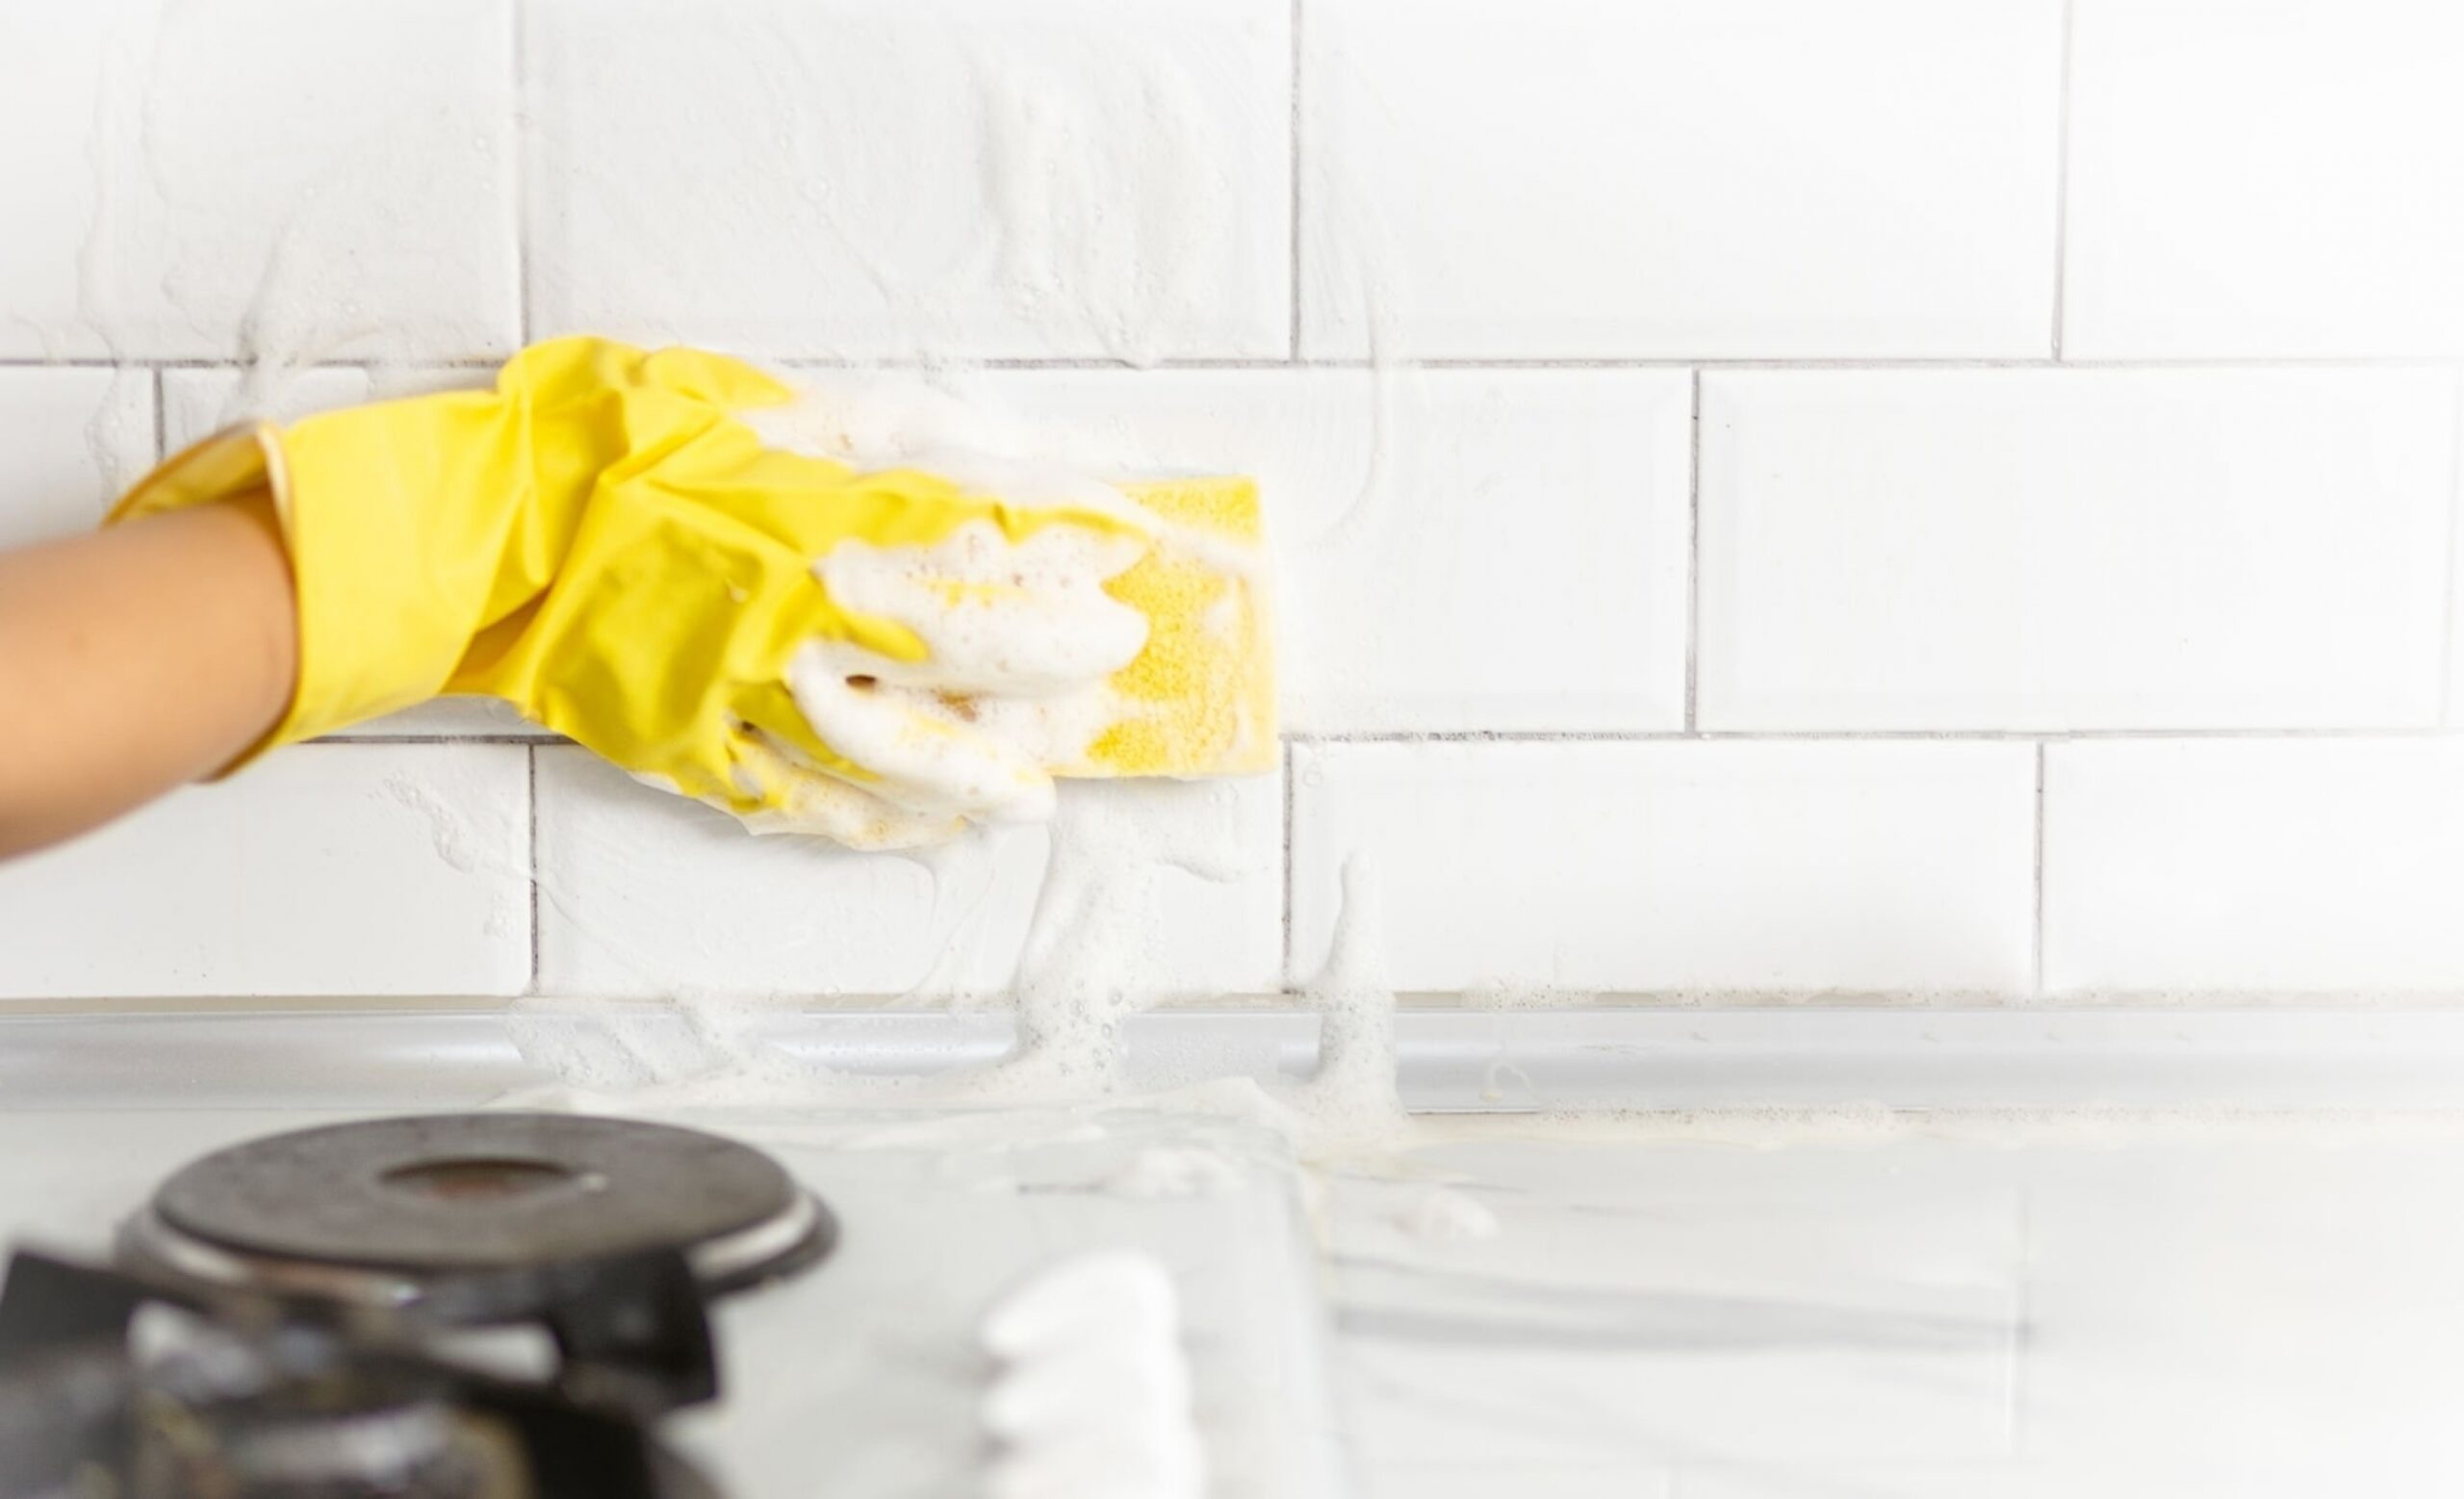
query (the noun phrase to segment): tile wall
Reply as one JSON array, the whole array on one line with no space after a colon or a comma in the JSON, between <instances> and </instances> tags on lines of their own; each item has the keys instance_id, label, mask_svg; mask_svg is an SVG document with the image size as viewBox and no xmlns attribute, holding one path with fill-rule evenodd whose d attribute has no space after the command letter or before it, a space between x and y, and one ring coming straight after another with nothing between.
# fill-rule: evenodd
<instances>
[{"instance_id":1,"label":"tile wall","mask_svg":"<svg viewBox=\"0 0 2464 1499\"><path fill-rule=\"evenodd\" d=\"M470 382L525 340L576 330L711 344L846 379L892 366L1072 438L1266 481L1287 622L1284 773L1243 785L1078 788L1058 830L1012 830L930 860L753 840L481 707L439 704L301 749L0 873L0 998L735 993L863 998L1000 991L1014 975L1055 844L1092 817L1207 846L1207 861L1156 857L1139 888L1142 981L1163 994L1271 994L1306 984L1335 942L1348 860L1375 889L1395 984L1492 999L2411 1000L2464 992L2464 722L2455 558L2464 251L2464 8L2408 0L97 0L0 8L0 545L76 530L150 460L229 419Z\"/></svg>"}]
</instances>

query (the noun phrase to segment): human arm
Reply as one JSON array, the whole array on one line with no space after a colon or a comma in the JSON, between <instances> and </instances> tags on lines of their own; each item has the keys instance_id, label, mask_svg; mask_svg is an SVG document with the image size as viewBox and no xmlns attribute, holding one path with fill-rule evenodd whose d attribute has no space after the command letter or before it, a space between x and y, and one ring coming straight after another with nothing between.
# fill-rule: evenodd
<instances>
[{"instance_id":1,"label":"human arm","mask_svg":"<svg viewBox=\"0 0 2464 1499\"><path fill-rule=\"evenodd\" d=\"M232 762L263 737L286 709L296 671L296 629L290 573L269 496L258 491L82 535L0 553L0 859L64 840Z\"/></svg>"}]
</instances>

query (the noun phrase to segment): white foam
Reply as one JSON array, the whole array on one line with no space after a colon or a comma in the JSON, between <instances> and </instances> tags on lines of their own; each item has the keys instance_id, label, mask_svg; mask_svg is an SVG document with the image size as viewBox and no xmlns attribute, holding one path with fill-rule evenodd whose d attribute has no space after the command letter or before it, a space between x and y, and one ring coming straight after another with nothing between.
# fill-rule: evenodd
<instances>
[{"instance_id":1,"label":"white foam","mask_svg":"<svg viewBox=\"0 0 2464 1499\"><path fill-rule=\"evenodd\" d=\"M979 1335L995 1367L981 1405L982 1424L994 1444L985 1489L996 1499L1195 1499L1205 1491L1205 1465L1193 1410L1191 1376L1180 1343L1179 1300L1168 1271L1145 1253L1117 1249L1082 1254L1042 1270L989 1311Z\"/></svg>"},{"instance_id":2,"label":"white foam","mask_svg":"<svg viewBox=\"0 0 2464 1499\"><path fill-rule=\"evenodd\" d=\"M926 645L930 659L913 663L881 658L873 674L887 683L949 693L1040 697L1074 691L1125 666L1143 649L1148 634L1145 617L1105 591L1105 583L1134 564L1146 548L1142 536L1104 533L1083 526L1051 524L1013 542L992 521L963 523L947 537L930 545L876 547L860 540L842 542L813 563L813 570L835 605L860 613L886 617L907 627Z\"/></svg>"},{"instance_id":3,"label":"white foam","mask_svg":"<svg viewBox=\"0 0 2464 1499\"><path fill-rule=\"evenodd\" d=\"M1398 1228L1416 1238L1442 1241L1476 1241L1495 1238L1501 1230L1497 1215L1488 1206L1462 1192L1448 1187L1433 1187L1415 1196L1394 1218Z\"/></svg>"},{"instance_id":4,"label":"white foam","mask_svg":"<svg viewBox=\"0 0 2464 1499\"><path fill-rule=\"evenodd\" d=\"M1311 1080L1296 1092L1296 1101L1309 1127L1306 1144L1321 1153L1384 1148L1408 1132L1409 1120L1399 1098L1395 1061L1394 989L1387 975L1382 919L1373 869L1366 855L1354 853L1344 864L1341 883L1343 903L1327 961L1305 994L1322 1015L1320 1064Z\"/></svg>"},{"instance_id":5,"label":"white foam","mask_svg":"<svg viewBox=\"0 0 2464 1499\"><path fill-rule=\"evenodd\" d=\"M1237 1162L1219 1151L1202 1147L1157 1147L1142 1149L1105 1183L1105 1189L1114 1195L1132 1198L1187 1198L1221 1196L1240 1189L1246 1179L1246 1171Z\"/></svg>"},{"instance_id":6,"label":"white foam","mask_svg":"<svg viewBox=\"0 0 2464 1499\"><path fill-rule=\"evenodd\" d=\"M872 774L860 784L864 791L896 808L955 820L1039 821L1051 816L1055 794L1051 777L1026 748L974 730L962 711L911 688L882 688L871 672L881 658L834 640L812 643L800 650L787 668L787 681L797 705L814 734L836 753Z\"/></svg>"}]
</instances>

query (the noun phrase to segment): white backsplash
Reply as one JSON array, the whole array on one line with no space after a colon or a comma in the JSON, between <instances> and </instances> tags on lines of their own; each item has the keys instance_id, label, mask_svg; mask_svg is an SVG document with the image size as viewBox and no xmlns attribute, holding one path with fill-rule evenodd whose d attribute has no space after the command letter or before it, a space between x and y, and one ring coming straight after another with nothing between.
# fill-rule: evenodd
<instances>
[{"instance_id":1,"label":"white backsplash","mask_svg":"<svg viewBox=\"0 0 2464 1499\"><path fill-rule=\"evenodd\" d=\"M0 10L0 545L80 530L147 461L229 419L475 381L524 340L575 331L701 342L845 379L893 364L1129 467L1241 468L1266 483L1285 617L1286 774L1234 787L1072 787L1080 816L1122 812L1209 841L1212 859L1152 871L1134 969L1158 995L1271 994L1304 986L1331 944L1348 860L1379 884L1396 987L1527 1002L1594 997L2191 1000L2464 996L2464 612L2455 604L2464 241L2464 10L2401 0L51 0ZM396 716L175 798L81 844L0 867L0 999L429 994L978 995L1003 990L1021 961L1055 832L1011 829L933 858L872 858L743 835L483 710L449 704Z\"/></svg>"}]
</instances>

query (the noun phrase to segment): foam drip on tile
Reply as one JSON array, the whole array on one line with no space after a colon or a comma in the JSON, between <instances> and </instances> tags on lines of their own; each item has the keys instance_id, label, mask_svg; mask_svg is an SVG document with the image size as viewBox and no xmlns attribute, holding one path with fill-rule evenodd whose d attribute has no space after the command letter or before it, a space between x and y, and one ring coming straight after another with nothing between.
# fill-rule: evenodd
<instances>
[{"instance_id":1,"label":"foam drip on tile","mask_svg":"<svg viewBox=\"0 0 2464 1499\"><path fill-rule=\"evenodd\" d=\"M1017 1047L999 1063L898 1079L829 1071L790 1056L763 1037L776 1013L770 1004L680 992L666 1010L591 1013L590 1040L573 1039L573 1008L529 1003L525 1055L562 1081L561 1098L578 1106L919 1105L970 1108L1135 1102L1245 1118L1270 1125L1312 1155L1378 1150L1408 1127L1394 1086L1393 988L1387 979L1373 873L1358 860L1347 866L1338 935L1325 969L1302 993L1324 1017L1323 1063L1307 1085L1265 1091L1242 1078L1135 1099L1127 1093L1119 1044L1122 1021L1158 1002L1212 995L1183 994L1161 917L1167 882L1189 879L1224 887L1256 871L1231 822L1229 788L1116 783L1065 787L1020 957L1001 1000L1016 1013ZM868 469L912 463L1047 503L1120 504L1117 492L1083 476L1098 468L1135 469L1152 458L1084 442L1058 452L1032 429L909 376L855 377L835 373L795 377L804 394L791 405L751 414L765 442ZM940 849L905 852L934 870L936 893L963 887L983 836L977 833ZM947 995L969 955L956 931L913 998ZM1163 816L1155 797L1215 797L1227 815ZM1206 1181L1201 1168L1177 1174L1159 1163L1144 1189ZM549 879L541 893L570 923L578 914ZM624 933L586 933L611 954L625 950ZM961 1007L987 1002L956 993Z\"/></svg>"},{"instance_id":2,"label":"foam drip on tile","mask_svg":"<svg viewBox=\"0 0 2464 1499\"><path fill-rule=\"evenodd\" d=\"M1256 854L1240 848L1220 819L1153 816L1140 804L1151 795L1187 795L1192 788L1121 786L1072 802L1051 830L1051 853L1014 981L997 996L954 996L957 1008L1010 1008L1017 1018L1015 1049L988 1065L955 1057L950 1068L919 1075L884 1075L827 1068L779 1043L782 1009L775 1000L682 992L661 1005L612 1006L582 1000L525 999L511 1012L511 1032L526 1060L554 1080L505 1098L508 1104L593 1109L879 1107L990 1110L1137 1107L1239 1119L1273 1129L1309 1159L1375 1154L1406 1140L1414 1127L1396 1092L1393 989L1387 980L1373 873L1363 858L1347 862L1336 939L1323 971L1303 990L1305 1005L1322 1014L1322 1064L1306 1083L1264 1086L1246 1077L1218 1077L1159 1094L1135 1092L1124 1073L1120 1035L1128 1018L1174 995L1174 959L1158 917L1166 881L1194 879L1224 885L1250 874ZM1207 1195L1222 1177L1208 1162L1153 1160L1123 1190L1142 1195ZM931 857L963 865L972 845L962 843ZM542 896L562 903L552 879Z\"/></svg>"}]
</instances>

